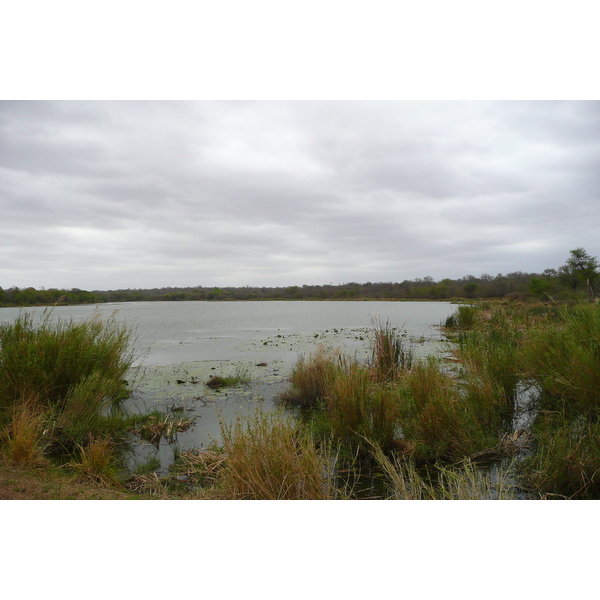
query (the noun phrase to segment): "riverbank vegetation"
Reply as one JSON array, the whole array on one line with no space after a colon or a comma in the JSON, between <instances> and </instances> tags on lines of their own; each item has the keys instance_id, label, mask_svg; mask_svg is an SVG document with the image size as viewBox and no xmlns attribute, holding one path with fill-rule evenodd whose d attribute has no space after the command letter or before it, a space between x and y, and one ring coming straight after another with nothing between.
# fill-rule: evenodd
<instances>
[{"instance_id":1,"label":"riverbank vegetation","mask_svg":"<svg viewBox=\"0 0 600 600\"><path fill-rule=\"evenodd\" d=\"M132 435L156 441L194 424L180 414L128 414L124 402L133 386L126 381L132 361L130 330L96 317L80 323L43 319L36 325L26 313L12 323L0 325L0 448L3 478L9 473L55 472L69 481L112 489L132 498L275 499L349 499L356 498L437 499L497 498L600 499L600 307L591 294L596 277L590 272L577 300L516 303L508 300L464 303L440 326L448 337L443 354L416 360L402 331L387 322L373 322L370 337L372 351L369 360L361 361L334 348L323 347L299 358L289 377L290 387L279 395L277 411L256 413L232 423L221 423L221 443L177 454L169 475L159 474L156 460L131 472L124 466L123 451Z\"/></svg>"},{"instance_id":2,"label":"riverbank vegetation","mask_svg":"<svg viewBox=\"0 0 600 600\"><path fill-rule=\"evenodd\" d=\"M540 273L527 273L519 271L494 276L485 273L478 276L468 275L458 279L445 278L437 282L430 276L397 282L352 282L336 285L298 285L283 287L208 287L204 286L143 289L123 289L103 291L90 291L78 289L43 289L10 287L6 289L0 288L0 306L40 306L72 304L96 304L108 302L168 301L301 300L443 300L452 301L482 299L506 299L513 302L534 302L551 298L557 301L567 301L582 294L592 298L597 294L599 281L597 260L580 247L571 251L565 264L557 268L549 268Z\"/></svg>"}]
</instances>

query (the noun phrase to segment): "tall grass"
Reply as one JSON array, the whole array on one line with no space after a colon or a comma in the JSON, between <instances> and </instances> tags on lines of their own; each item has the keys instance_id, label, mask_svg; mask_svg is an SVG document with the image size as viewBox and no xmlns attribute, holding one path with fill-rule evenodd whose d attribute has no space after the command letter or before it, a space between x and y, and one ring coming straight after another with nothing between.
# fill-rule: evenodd
<instances>
[{"instance_id":1,"label":"tall grass","mask_svg":"<svg viewBox=\"0 0 600 600\"><path fill-rule=\"evenodd\" d=\"M277 400L285 404L310 409L319 408L329 391L331 384L345 367L346 361L339 351L320 346L311 356L301 355L294 367L289 378L292 387L278 395Z\"/></svg>"},{"instance_id":2,"label":"tall grass","mask_svg":"<svg viewBox=\"0 0 600 600\"><path fill-rule=\"evenodd\" d=\"M53 430L79 443L98 419L122 408L122 403L129 394L125 377L134 357L131 345L132 331L115 323L114 316L104 321L97 315L83 322L53 320L48 312L37 325L29 314L23 314L15 322L0 324L0 408L8 409L35 397L40 409L54 422Z\"/></svg>"},{"instance_id":3,"label":"tall grass","mask_svg":"<svg viewBox=\"0 0 600 600\"><path fill-rule=\"evenodd\" d=\"M280 412L265 413L259 409L253 416L230 425L222 424L223 449L227 458L219 474L219 480L215 493L217 497L228 499L327 499L337 496L332 481L334 461L326 452L320 452L311 437L290 417Z\"/></svg>"},{"instance_id":4,"label":"tall grass","mask_svg":"<svg viewBox=\"0 0 600 600\"><path fill-rule=\"evenodd\" d=\"M372 355L370 365L373 371L374 377L379 381L394 381L403 373L411 369L414 359L414 353L411 348L407 347L399 330L391 325L389 321L383 323L377 320L373 320L372 327Z\"/></svg>"},{"instance_id":5,"label":"tall grass","mask_svg":"<svg viewBox=\"0 0 600 600\"><path fill-rule=\"evenodd\" d=\"M596 420L590 422L582 418L566 419L564 415L550 415L541 417L542 422L538 422L536 436L538 444L537 451L525 460L521 468L522 478L526 485L541 496L584 499L598 499L600 495L600 421Z\"/></svg>"},{"instance_id":6,"label":"tall grass","mask_svg":"<svg viewBox=\"0 0 600 600\"><path fill-rule=\"evenodd\" d=\"M567 410L600 414L600 307L595 304L581 304L571 307L562 307L559 312L559 319L529 331L524 343L523 356L524 366L528 376L535 379L546 398L552 401L550 408L557 408L564 405Z\"/></svg>"},{"instance_id":7,"label":"tall grass","mask_svg":"<svg viewBox=\"0 0 600 600\"><path fill-rule=\"evenodd\" d=\"M46 423L45 415L35 398L28 398L12 407L9 421L2 433L2 457L12 463L22 466L33 467L45 464L47 460L45 455L48 445L48 441L44 434Z\"/></svg>"},{"instance_id":8,"label":"tall grass","mask_svg":"<svg viewBox=\"0 0 600 600\"><path fill-rule=\"evenodd\" d=\"M333 380L325 398L325 409L328 422L334 436L348 447L353 453L360 452L365 454L364 440L366 439L386 449L390 449L401 436L400 418L400 398L393 387L381 385L373 381L371 370L353 362Z\"/></svg>"},{"instance_id":9,"label":"tall grass","mask_svg":"<svg viewBox=\"0 0 600 600\"><path fill-rule=\"evenodd\" d=\"M442 459L453 460L480 451L493 443L494 438L486 430L474 407L469 401L469 397L462 394L456 382L443 372L438 359L430 356L427 360L420 362L404 380L405 400L401 405L402 413L401 419L404 436L415 443L415 459L430 461Z\"/></svg>"},{"instance_id":10,"label":"tall grass","mask_svg":"<svg viewBox=\"0 0 600 600\"><path fill-rule=\"evenodd\" d=\"M438 464L433 467L434 473L430 476L425 475L417 469L413 462L389 457L385 455L380 448L374 446L374 455L385 476L389 483L389 499L398 500L453 500L514 499L514 491L511 482L510 471L511 467L505 468L494 478L489 472L480 469L469 460L464 460L461 464L450 467Z\"/></svg>"},{"instance_id":11,"label":"tall grass","mask_svg":"<svg viewBox=\"0 0 600 600\"><path fill-rule=\"evenodd\" d=\"M83 482L88 482L106 486L115 485L120 485L118 478L118 473L114 451L114 443L107 435L100 438L95 438L90 435L87 444L78 446L80 462L71 461L66 466L75 471L77 480Z\"/></svg>"}]
</instances>

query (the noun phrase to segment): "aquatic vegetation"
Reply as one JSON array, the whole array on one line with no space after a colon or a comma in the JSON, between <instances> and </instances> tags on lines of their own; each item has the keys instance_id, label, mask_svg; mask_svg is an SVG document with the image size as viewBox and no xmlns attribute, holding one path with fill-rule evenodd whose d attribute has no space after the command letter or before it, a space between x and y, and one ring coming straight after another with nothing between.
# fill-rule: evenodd
<instances>
[{"instance_id":1,"label":"aquatic vegetation","mask_svg":"<svg viewBox=\"0 0 600 600\"><path fill-rule=\"evenodd\" d=\"M512 473L513 465L505 466L494 478L489 472L477 468L475 464L467 459L457 465L451 466L436 463L427 476L418 470L413 462L396 457L392 459L385 455L380 448L374 446L373 452L376 460L390 484L390 493L387 499L400 500L449 500L514 499L515 495Z\"/></svg>"},{"instance_id":2,"label":"aquatic vegetation","mask_svg":"<svg viewBox=\"0 0 600 600\"><path fill-rule=\"evenodd\" d=\"M414 360L414 353L410 348L406 347L404 340L405 334L402 334L398 328L392 327L389 321L383 323L375 319L372 324L372 356L370 364L376 379L380 381L392 381L411 368Z\"/></svg>"},{"instance_id":3,"label":"aquatic vegetation","mask_svg":"<svg viewBox=\"0 0 600 600\"><path fill-rule=\"evenodd\" d=\"M195 421L193 418L184 417L178 414L166 414L159 411L154 411L151 413L140 417L141 424L133 431L144 439L157 446L164 437L170 444L177 438L177 433L185 431L191 427Z\"/></svg>"},{"instance_id":4,"label":"aquatic vegetation","mask_svg":"<svg viewBox=\"0 0 600 600\"><path fill-rule=\"evenodd\" d=\"M557 497L567 499L598 499L600 495L600 420L588 421L582 418L568 419L562 413L543 413L536 424L535 437L537 441L537 450L523 462L520 469L521 477L525 484L541 496L547 498Z\"/></svg>"},{"instance_id":5,"label":"aquatic vegetation","mask_svg":"<svg viewBox=\"0 0 600 600\"><path fill-rule=\"evenodd\" d=\"M0 402L6 406L18 401L23 396L36 395L40 401L48 406L64 407L68 396L76 386L81 385L91 378L102 379L105 387L105 406L117 406L128 396L126 374L133 361L133 356L130 346L132 332L118 325L113 319L103 320L97 315L89 320L78 323L58 319L53 321L49 312L37 326L31 316L25 313L14 322L0 325Z\"/></svg>"},{"instance_id":6,"label":"aquatic vegetation","mask_svg":"<svg viewBox=\"0 0 600 600\"><path fill-rule=\"evenodd\" d=\"M81 442L94 420L103 415L119 412L129 393L125 377L133 361L131 346L132 331L120 326L112 319L102 321L98 315L80 323L52 319L48 312L37 326L30 315L24 314L14 322L0 325L0 407L9 408L34 397L39 406L54 423L53 433L76 443Z\"/></svg>"},{"instance_id":7,"label":"aquatic vegetation","mask_svg":"<svg viewBox=\"0 0 600 600\"><path fill-rule=\"evenodd\" d=\"M239 420L233 425L222 424L223 446L226 459L213 493L214 497L226 499L325 499L336 497L337 493L332 484L334 460L327 452L320 451L311 437L290 416L277 411L265 413L258 409L254 415L246 420Z\"/></svg>"},{"instance_id":8,"label":"aquatic vegetation","mask_svg":"<svg viewBox=\"0 0 600 600\"><path fill-rule=\"evenodd\" d=\"M116 463L115 450L113 441L107 436L100 438L94 438L91 434L86 445L78 445L79 455L79 462L71 461L64 466L76 472L77 481L89 482L107 486L120 485Z\"/></svg>"},{"instance_id":9,"label":"aquatic vegetation","mask_svg":"<svg viewBox=\"0 0 600 600\"><path fill-rule=\"evenodd\" d=\"M309 409L317 408L324 399L332 382L343 368L344 359L339 351L320 346L311 356L301 355L294 367L289 378L291 388L279 394L277 400L282 403Z\"/></svg>"},{"instance_id":10,"label":"aquatic vegetation","mask_svg":"<svg viewBox=\"0 0 600 600\"><path fill-rule=\"evenodd\" d=\"M2 433L2 457L12 463L21 466L33 467L42 465L47 463L46 452L49 444L48 439L45 435L46 417L35 398L29 398L12 407L10 420Z\"/></svg>"},{"instance_id":11,"label":"aquatic vegetation","mask_svg":"<svg viewBox=\"0 0 600 600\"><path fill-rule=\"evenodd\" d=\"M544 407L555 409L563 407L571 412L600 413L600 307L595 304L579 304L572 307L561 307L557 320L553 320L529 331L524 341L523 356L524 368L528 377L534 379L544 395Z\"/></svg>"},{"instance_id":12,"label":"aquatic vegetation","mask_svg":"<svg viewBox=\"0 0 600 600\"><path fill-rule=\"evenodd\" d=\"M214 375L207 381L206 386L217 389L224 387L233 387L250 384L251 378L247 367L240 366L238 365L235 370L234 374L229 376L220 376Z\"/></svg>"}]
</instances>

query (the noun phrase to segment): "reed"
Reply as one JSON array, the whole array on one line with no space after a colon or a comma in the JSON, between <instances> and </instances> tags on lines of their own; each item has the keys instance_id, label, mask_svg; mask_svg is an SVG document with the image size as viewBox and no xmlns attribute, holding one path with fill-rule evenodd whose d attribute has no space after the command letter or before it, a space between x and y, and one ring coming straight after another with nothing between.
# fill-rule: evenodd
<instances>
[{"instance_id":1,"label":"reed","mask_svg":"<svg viewBox=\"0 0 600 600\"><path fill-rule=\"evenodd\" d=\"M52 318L48 312L37 325L29 314L21 315L15 322L0 324L0 406L9 409L35 396L40 407L54 423L53 431L76 443L81 443L94 423L102 417L121 410L123 401L129 394L125 377L134 359L131 345L132 332L116 323L113 316L104 322L98 315L79 323Z\"/></svg>"},{"instance_id":2,"label":"reed","mask_svg":"<svg viewBox=\"0 0 600 600\"><path fill-rule=\"evenodd\" d=\"M371 346L372 354L370 365L375 379L384 382L393 381L411 368L414 360L414 351L404 343L404 335L388 321L384 323L378 320L372 320L372 342Z\"/></svg>"},{"instance_id":3,"label":"reed","mask_svg":"<svg viewBox=\"0 0 600 600\"><path fill-rule=\"evenodd\" d=\"M401 438L400 417L400 399L394 388L373 381L371 370L353 362L332 381L329 391L325 398L325 412L329 426L335 438L343 443L353 455L357 453L368 454L364 444L365 439L377 444L387 450L393 447L397 439Z\"/></svg>"},{"instance_id":4,"label":"reed","mask_svg":"<svg viewBox=\"0 0 600 600\"><path fill-rule=\"evenodd\" d=\"M31 467L41 466L47 463L46 452L48 445L48 441L44 433L47 420L44 412L40 407L36 398L27 398L20 403L12 407L10 420L2 433L2 458L18 466Z\"/></svg>"},{"instance_id":5,"label":"reed","mask_svg":"<svg viewBox=\"0 0 600 600\"><path fill-rule=\"evenodd\" d=\"M72 461L64 465L76 472L76 481L98 484L104 486L120 486L118 478L118 471L116 466L115 447L113 442L110 437L95 438L90 435L87 444L78 446L79 452L79 462Z\"/></svg>"},{"instance_id":6,"label":"reed","mask_svg":"<svg viewBox=\"0 0 600 600\"><path fill-rule=\"evenodd\" d=\"M553 321L529 331L524 343L523 358L526 374L536 381L546 398L546 407L556 409L564 406L567 411L600 414L600 307L595 304L581 304L571 307L561 307L558 320Z\"/></svg>"},{"instance_id":7,"label":"reed","mask_svg":"<svg viewBox=\"0 0 600 600\"><path fill-rule=\"evenodd\" d=\"M589 421L579 418L568 420L564 414L541 415L536 427L537 451L526 459L521 468L521 477L525 484L541 496L547 498L584 499L597 499L600 495L600 420Z\"/></svg>"},{"instance_id":8,"label":"reed","mask_svg":"<svg viewBox=\"0 0 600 600\"><path fill-rule=\"evenodd\" d=\"M373 452L378 464L381 468L389 484L390 493L388 499L399 500L470 500L493 499L497 500L514 498L514 488L511 482L512 465L503 468L496 476L492 476L488 471L481 470L468 459L456 466L451 467L438 464L433 467L434 473L428 476L419 471L413 462L386 456L380 448L374 447Z\"/></svg>"},{"instance_id":9,"label":"reed","mask_svg":"<svg viewBox=\"0 0 600 600\"><path fill-rule=\"evenodd\" d=\"M495 437L487 432L468 396L463 395L455 381L441 370L439 360L431 356L427 360L420 362L404 380L404 400L401 404L401 419L404 436L415 444L414 458L421 461L450 460L467 456L495 444Z\"/></svg>"},{"instance_id":10,"label":"reed","mask_svg":"<svg viewBox=\"0 0 600 600\"><path fill-rule=\"evenodd\" d=\"M337 493L332 483L335 460L326 452L320 452L311 437L290 417L278 411L266 413L259 409L253 416L230 425L222 424L223 447L226 458L212 496L225 499L327 499L335 497Z\"/></svg>"},{"instance_id":11,"label":"reed","mask_svg":"<svg viewBox=\"0 0 600 600\"><path fill-rule=\"evenodd\" d=\"M310 356L301 355L294 367L290 376L291 388L279 394L276 400L283 404L310 409L318 408L324 400L329 391L331 384L345 368L347 361L339 351L321 347Z\"/></svg>"}]
</instances>

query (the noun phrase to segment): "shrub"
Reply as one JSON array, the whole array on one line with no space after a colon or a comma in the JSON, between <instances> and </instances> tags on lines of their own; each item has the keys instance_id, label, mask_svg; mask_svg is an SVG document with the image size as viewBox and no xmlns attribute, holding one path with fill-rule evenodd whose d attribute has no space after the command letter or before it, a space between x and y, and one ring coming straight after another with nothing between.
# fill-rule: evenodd
<instances>
[{"instance_id":1,"label":"shrub","mask_svg":"<svg viewBox=\"0 0 600 600\"><path fill-rule=\"evenodd\" d=\"M113 317L103 322L98 315L79 323L61 320L52 321L50 312L36 325L30 315L24 314L14 322L0 325L0 407L9 408L35 397L40 409L54 421L56 433L62 432L76 442L81 442L88 429L102 417L122 408L122 402L129 395L125 376L133 361L133 354L130 345L132 334L127 328L119 326Z\"/></svg>"}]
</instances>

